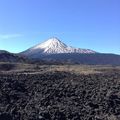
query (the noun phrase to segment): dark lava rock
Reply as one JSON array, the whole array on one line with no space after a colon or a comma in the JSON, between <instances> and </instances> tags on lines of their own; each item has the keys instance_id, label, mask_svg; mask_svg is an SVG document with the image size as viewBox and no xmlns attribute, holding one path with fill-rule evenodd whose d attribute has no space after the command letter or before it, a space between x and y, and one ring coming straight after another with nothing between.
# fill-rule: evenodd
<instances>
[{"instance_id":1,"label":"dark lava rock","mask_svg":"<svg viewBox=\"0 0 120 120\"><path fill-rule=\"evenodd\" d=\"M0 120L12 120L12 116L10 114L4 113L0 115Z\"/></svg>"},{"instance_id":2,"label":"dark lava rock","mask_svg":"<svg viewBox=\"0 0 120 120\"><path fill-rule=\"evenodd\" d=\"M1 74L0 77L0 120L112 120L112 119L116 120L120 120L120 73L115 72L111 73L100 74L88 75L77 75L65 72L51 72L43 74L19 74L15 73L11 74Z\"/></svg>"}]
</instances>

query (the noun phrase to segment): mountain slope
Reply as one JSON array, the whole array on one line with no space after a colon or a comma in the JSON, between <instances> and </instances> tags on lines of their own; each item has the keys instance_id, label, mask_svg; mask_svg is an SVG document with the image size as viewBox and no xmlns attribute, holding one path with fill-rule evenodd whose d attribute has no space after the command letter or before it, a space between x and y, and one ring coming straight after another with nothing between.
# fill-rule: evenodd
<instances>
[{"instance_id":1,"label":"mountain slope","mask_svg":"<svg viewBox=\"0 0 120 120\"><path fill-rule=\"evenodd\" d=\"M81 64L104 65L120 65L120 55L110 54L106 54L98 53L92 50L86 49L76 48L68 46L60 41L59 39L55 38L51 38L46 41L31 48L21 53L20 54L29 58L33 60L34 61L47 61L45 62L49 64L49 63L54 64L58 63L67 64L65 63L76 64L74 63Z\"/></svg>"},{"instance_id":2,"label":"mountain slope","mask_svg":"<svg viewBox=\"0 0 120 120\"><path fill-rule=\"evenodd\" d=\"M26 62L27 60L27 59L23 57L16 54L10 53L8 51L0 50L0 62Z\"/></svg>"},{"instance_id":3,"label":"mountain slope","mask_svg":"<svg viewBox=\"0 0 120 120\"><path fill-rule=\"evenodd\" d=\"M68 53L76 53L87 54L91 54L96 53L95 51L88 49L75 48L70 46L68 46L60 41L59 39L55 38L51 38L46 41L31 48L21 53L21 54L35 58L33 57L37 56L36 57L42 54L46 55L53 54Z\"/></svg>"},{"instance_id":4,"label":"mountain slope","mask_svg":"<svg viewBox=\"0 0 120 120\"><path fill-rule=\"evenodd\" d=\"M54 64L55 63L60 63L67 64L65 63L72 64L81 64L96 65L120 65L120 55L112 54L105 54L101 53L91 54L86 54L70 53L63 53L61 54L55 54L49 55L39 56L38 59L36 58L35 60L44 60L50 62Z\"/></svg>"}]
</instances>

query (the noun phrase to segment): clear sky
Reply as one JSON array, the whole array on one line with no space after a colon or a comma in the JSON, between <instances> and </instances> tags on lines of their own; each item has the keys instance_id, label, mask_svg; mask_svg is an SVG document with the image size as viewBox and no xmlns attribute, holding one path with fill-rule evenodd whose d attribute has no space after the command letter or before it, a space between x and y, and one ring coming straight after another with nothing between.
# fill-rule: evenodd
<instances>
[{"instance_id":1,"label":"clear sky","mask_svg":"<svg viewBox=\"0 0 120 120\"><path fill-rule=\"evenodd\" d=\"M59 38L60 40L69 45L76 47L93 49L99 52L112 53L120 54L120 0L0 0L0 49L8 50L8 51L17 53L22 51L47 39L54 36Z\"/></svg>"}]
</instances>

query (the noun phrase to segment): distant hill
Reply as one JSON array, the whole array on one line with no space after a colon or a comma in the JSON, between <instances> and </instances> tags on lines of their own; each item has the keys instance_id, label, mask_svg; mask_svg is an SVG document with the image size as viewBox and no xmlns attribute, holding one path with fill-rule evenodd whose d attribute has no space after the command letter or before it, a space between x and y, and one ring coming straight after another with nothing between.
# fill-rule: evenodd
<instances>
[{"instance_id":1,"label":"distant hill","mask_svg":"<svg viewBox=\"0 0 120 120\"><path fill-rule=\"evenodd\" d=\"M23 57L18 55L18 54L9 53L8 51L0 50L0 62L27 62L27 59Z\"/></svg>"}]
</instances>

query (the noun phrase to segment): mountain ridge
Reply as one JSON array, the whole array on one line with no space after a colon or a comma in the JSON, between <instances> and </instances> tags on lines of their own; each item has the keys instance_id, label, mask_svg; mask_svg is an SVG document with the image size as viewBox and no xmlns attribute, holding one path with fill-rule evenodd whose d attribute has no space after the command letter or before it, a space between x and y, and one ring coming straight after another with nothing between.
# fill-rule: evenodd
<instances>
[{"instance_id":1,"label":"mountain ridge","mask_svg":"<svg viewBox=\"0 0 120 120\"><path fill-rule=\"evenodd\" d=\"M18 54L11 53L7 51L3 50L0 50L0 62L12 62L10 63L14 62L18 63L16 62L27 62L28 61L25 57L21 56Z\"/></svg>"}]
</instances>

